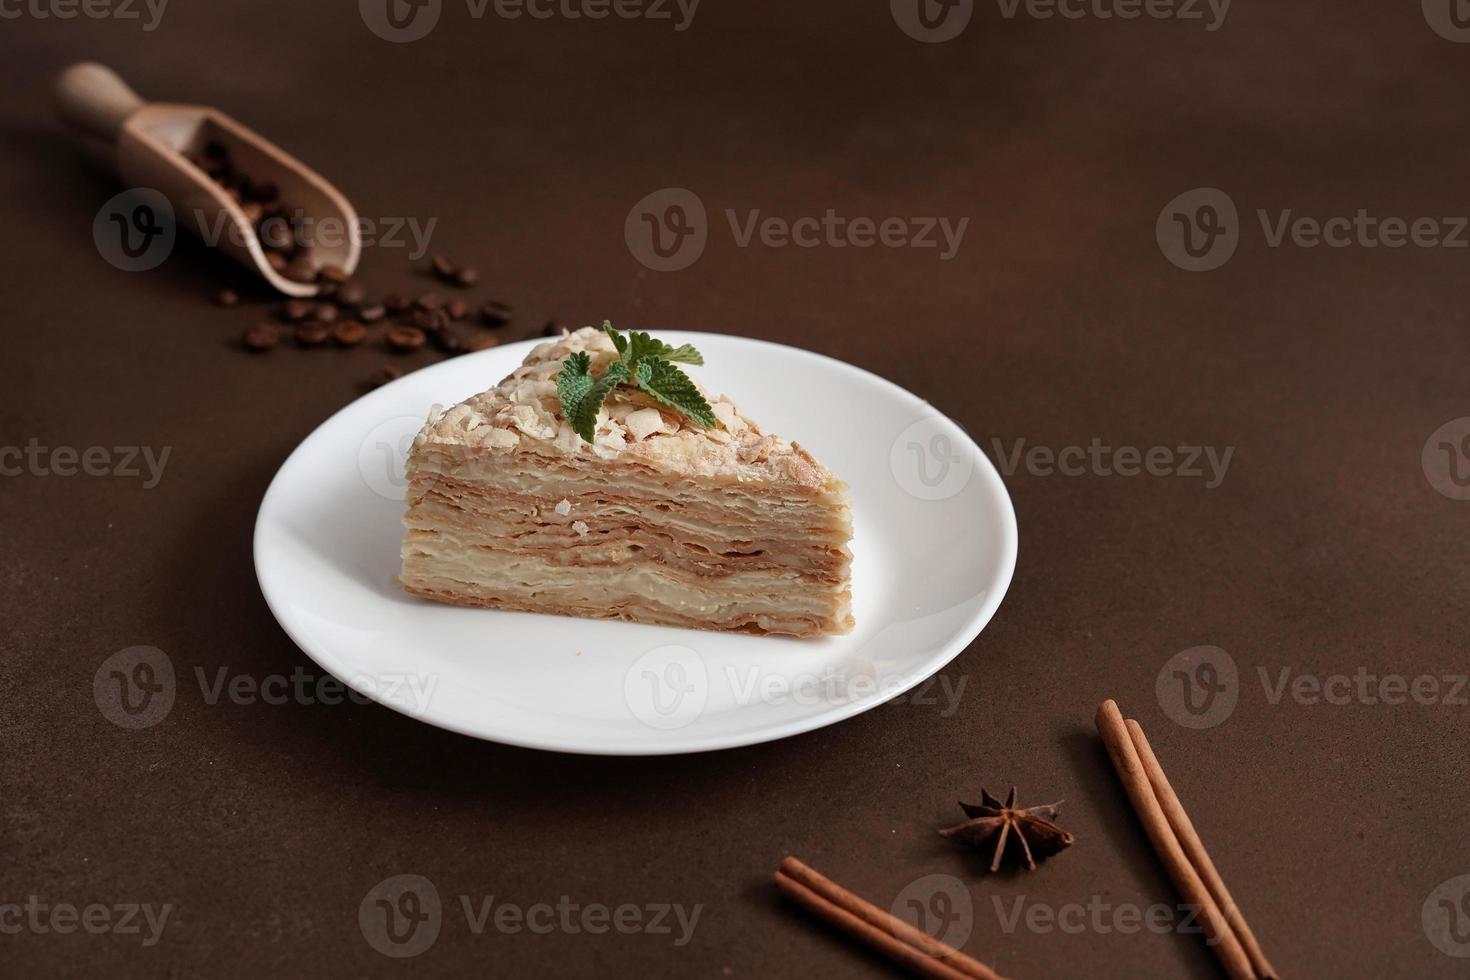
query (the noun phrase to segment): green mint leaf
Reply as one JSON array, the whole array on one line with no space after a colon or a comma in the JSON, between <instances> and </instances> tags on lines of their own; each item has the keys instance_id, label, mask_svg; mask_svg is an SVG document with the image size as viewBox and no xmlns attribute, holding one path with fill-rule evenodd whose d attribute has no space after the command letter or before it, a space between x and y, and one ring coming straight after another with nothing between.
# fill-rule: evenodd
<instances>
[{"instance_id":1,"label":"green mint leaf","mask_svg":"<svg viewBox=\"0 0 1470 980\"><path fill-rule=\"evenodd\" d=\"M613 328L609 320L605 320L603 326L604 330L613 342L620 358L624 355L628 348L629 344L628 340L619 332Z\"/></svg>"},{"instance_id":2,"label":"green mint leaf","mask_svg":"<svg viewBox=\"0 0 1470 980\"><path fill-rule=\"evenodd\" d=\"M637 364L646 359L656 359L672 362L679 362L703 365L703 358L693 346L686 344L676 348L651 337L647 332L633 331L628 336L627 350L622 356L632 370L636 370Z\"/></svg>"},{"instance_id":3,"label":"green mint leaf","mask_svg":"<svg viewBox=\"0 0 1470 980\"><path fill-rule=\"evenodd\" d=\"M564 417L570 420L579 405L593 386L594 380L590 375L590 356L585 352L576 352L568 356L557 377L557 389Z\"/></svg>"},{"instance_id":4,"label":"green mint leaf","mask_svg":"<svg viewBox=\"0 0 1470 980\"><path fill-rule=\"evenodd\" d=\"M701 353L691 345L685 344L677 348L672 348L664 344L665 351L659 355L664 361L686 363L702 366L704 361Z\"/></svg>"},{"instance_id":5,"label":"green mint leaf","mask_svg":"<svg viewBox=\"0 0 1470 980\"><path fill-rule=\"evenodd\" d=\"M603 378L595 383L567 416L567 420L580 437L589 444L594 443L596 425L598 413L608 393L616 386L616 382L609 383Z\"/></svg>"},{"instance_id":6,"label":"green mint leaf","mask_svg":"<svg viewBox=\"0 0 1470 980\"><path fill-rule=\"evenodd\" d=\"M581 438L590 443L594 442L597 416L607 396L617 385L627 382L630 376L627 367L620 362L613 362L601 378L594 380L590 374L590 356L585 352L575 352L566 359L556 381L564 417Z\"/></svg>"},{"instance_id":7,"label":"green mint leaf","mask_svg":"<svg viewBox=\"0 0 1470 980\"><path fill-rule=\"evenodd\" d=\"M640 360L635 371L638 385L660 402L680 412L702 427L713 428L719 423L709 404L690 378L679 368L668 360L656 359Z\"/></svg>"}]
</instances>

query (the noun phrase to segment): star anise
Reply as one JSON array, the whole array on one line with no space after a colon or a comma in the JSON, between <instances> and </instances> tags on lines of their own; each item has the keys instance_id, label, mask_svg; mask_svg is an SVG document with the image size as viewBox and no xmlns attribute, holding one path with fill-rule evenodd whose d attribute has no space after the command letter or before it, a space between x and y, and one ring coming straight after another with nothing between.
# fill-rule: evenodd
<instances>
[{"instance_id":1,"label":"star anise","mask_svg":"<svg viewBox=\"0 0 1470 980\"><path fill-rule=\"evenodd\" d=\"M1058 815L1059 803L1028 808L1016 808L1016 789L1013 785L1005 802L1001 802L982 788L982 802L978 804L959 804L970 819L960 824L940 831L942 837L977 847L996 837L991 872L998 870L1012 836L1018 841L1028 869L1035 870L1035 857L1047 857L1071 845L1075 837L1051 821Z\"/></svg>"}]
</instances>

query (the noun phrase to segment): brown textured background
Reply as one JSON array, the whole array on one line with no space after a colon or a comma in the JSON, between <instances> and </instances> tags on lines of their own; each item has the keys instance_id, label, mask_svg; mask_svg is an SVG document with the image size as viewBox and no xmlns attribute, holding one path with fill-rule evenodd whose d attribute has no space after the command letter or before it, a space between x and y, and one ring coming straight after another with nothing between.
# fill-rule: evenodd
<instances>
[{"instance_id":1,"label":"brown textured background","mask_svg":"<svg viewBox=\"0 0 1470 980\"><path fill-rule=\"evenodd\" d=\"M921 45L898 31L885 3L703 3L687 32L661 22L473 19L453 0L428 39L397 46L371 36L351 3L172 3L155 32L121 20L0 21L0 199L5 217L2 445L173 447L163 481L25 475L1 479L0 901L169 903L176 909L158 946L121 936L0 935L7 975L114 975L881 976L889 969L781 905L767 875L790 852L883 905L922 874L960 875L976 902L969 951L1015 977L1216 976L1214 961L1196 936L1004 932L991 903L1176 902L1091 731L1094 706L1111 695L1141 720L1268 951L1290 977L1422 977L1465 972L1425 938L1420 907L1438 882L1469 871L1466 707L1269 704L1256 673L1464 673L1469 505L1436 494L1420 467L1420 448L1436 426L1469 412L1466 250L1267 247L1253 213L1465 215L1470 48L1437 38L1416 4L1236 2L1218 32L1195 22L1006 19L986 1L957 41ZM459 738L376 707L206 705L193 670L266 675L316 669L272 620L256 587L249 546L257 502L280 461L387 356L367 349L245 356L233 344L253 313L211 309L207 293L236 275L192 243L147 275L115 271L91 244L92 216L118 186L93 172L49 117L51 77L81 57L110 62L147 97L216 104L322 170L369 216L438 217L433 247L481 265L488 294L514 303L531 326L548 317L742 333L837 355L919 393L961 422L994 457L993 443L1237 446L1226 481L1015 475L1008 479L1022 531L1018 573L997 618L944 675L967 686L956 712L905 703L776 744L693 757L627 760L547 755ZM735 248L719 214L726 207L768 213L971 217L961 253L948 263L927 250ZM959 814L953 800L1014 782L1032 804L1059 798L1078 845L1034 873L991 876L933 832ZM704 903L694 941L676 950L667 936L471 935L458 911L459 894L515 902ZM621 226L635 200L666 185L694 188L716 218L705 257L681 273L648 273L628 253ZM357 930L357 904L374 883L399 871L428 875L447 903L447 923L432 950L404 963L379 956ZM1206 184L1229 191L1244 221L1238 253L1217 272L1190 275L1164 261L1152 229L1166 200ZM1200 643L1228 649L1242 670L1241 703L1227 723L1198 733L1171 723L1154 698L1154 677L1170 655ZM136 643L166 650L180 673L179 701L160 725L130 733L102 718L90 691L101 660ZM362 265L370 283L413 286L402 252L372 251Z\"/></svg>"}]
</instances>

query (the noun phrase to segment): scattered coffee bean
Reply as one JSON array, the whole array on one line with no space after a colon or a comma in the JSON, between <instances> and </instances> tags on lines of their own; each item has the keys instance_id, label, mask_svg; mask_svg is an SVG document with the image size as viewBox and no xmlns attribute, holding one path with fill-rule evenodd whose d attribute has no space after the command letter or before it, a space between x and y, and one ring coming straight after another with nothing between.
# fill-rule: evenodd
<instances>
[{"instance_id":1,"label":"scattered coffee bean","mask_svg":"<svg viewBox=\"0 0 1470 980\"><path fill-rule=\"evenodd\" d=\"M345 347L357 346L366 338L367 330L365 325L356 321L347 320L338 322L333 329L333 337L338 344Z\"/></svg>"},{"instance_id":2,"label":"scattered coffee bean","mask_svg":"<svg viewBox=\"0 0 1470 980\"><path fill-rule=\"evenodd\" d=\"M418 307L423 310L431 311L440 309L444 304L443 297L433 291L423 293L416 297L415 302Z\"/></svg>"},{"instance_id":3,"label":"scattered coffee bean","mask_svg":"<svg viewBox=\"0 0 1470 980\"><path fill-rule=\"evenodd\" d=\"M303 347L317 347L325 343L332 334L332 328L326 324L318 321L307 321L296 326L295 337L298 344Z\"/></svg>"},{"instance_id":4,"label":"scattered coffee bean","mask_svg":"<svg viewBox=\"0 0 1470 980\"><path fill-rule=\"evenodd\" d=\"M544 324L541 331L541 335L545 337L558 337L562 335L564 328L562 324L554 320L550 320Z\"/></svg>"},{"instance_id":5,"label":"scattered coffee bean","mask_svg":"<svg viewBox=\"0 0 1470 980\"><path fill-rule=\"evenodd\" d=\"M412 325L426 332L434 332L448 325L449 319L447 312L443 310L415 310L411 317Z\"/></svg>"},{"instance_id":6,"label":"scattered coffee bean","mask_svg":"<svg viewBox=\"0 0 1470 980\"><path fill-rule=\"evenodd\" d=\"M435 347L440 351L447 354L455 354L461 352L464 347L463 337L454 328L446 327L434 332L433 337Z\"/></svg>"},{"instance_id":7,"label":"scattered coffee bean","mask_svg":"<svg viewBox=\"0 0 1470 980\"><path fill-rule=\"evenodd\" d=\"M406 294L400 293L392 293L385 297L384 304L387 310L394 314L399 314L407 311L412 305L412 300Z\"/></svg>"},{"instance_id":8,"label":"scattered coffee bean","mask_svg":"<svg viewBox=\"0 0 1470 980\"><path fill-rule=\"evenodd\" d=\"M302 255L290 260L284 271L285 277L293 281L304 283L314 283L316 276L316 269L311 260Z\"/></svg>"},{"instance_id":9,"label":"scattered coffee bean","mask_svg":"<svg viewBox=\"0 0 1470 980\"><path fill-rule=\"evenodd\" d=\"M232 307L238 304L239 300L238 294L229 289L220 289L214 294L213 299L214 305L222 307Z\"/></svg>"},{"instance_id":10,"label":"scattered coffee bean","mask_svg":"<svg viewBox=\"0 0 1470 980\"><path fill-rule=\"evenodd\" d=\"M431 260L431 269L432 273L442 279L451 280L455 275L457 270L455 264L451 262L448 258L442 255L434 255Z\"/></svg>"},{"instance_id":11,"label":"scattered coffee bean","mask_svg":"<svg viewBox=\"0 0 1470 980\"><path fill-rule=\"evenodd\" d=\"M266 253L266 259L271 268L278 273L284 274L288 264L286 257L280 253L271 251Z\"/></svg>"},{"instance_id":12,"label":"scattered coffee bean","mask_svg":"<svg viewBox=\"0 0 1470 980\"><path fill-rule=\"evenodd\" d=\"M465 348L467 352L475 352L492 348L498 346L500 343L499 337L495 334L491 333L480 333L470 339L467 343Z\"/></svg>"},{"instance_id":13,"label":"scattered coffee bean","mask_svg":"<svg viewBox=\"0 0 1470 980\"><path fill-rule=\"evenodd\" d=\"M335 322L339 316L339 309L335 304L327 302L324 302L315 304L312 314L314 318L324 323L330 324Z\"/></svg>"},{"instance_id":14,"label":"scattered coffee bean","mask_svg":"<svg viewBox=\"0 0 1470 980\"><path fill-rule=\"evenodd\" d=\"M463 300L457 299L453 299L446 304L445 309L450 319L457 321L465 318L468 312L468 306Z\"/></svg>"},{"instance_id":15,"label":"scattered coffee bean","mask_svg":"<svg viewBox=\"0 0 1470 980\"><path fill-rule=\"evenodd\" d=\"M277 217L273 217L262 222L259 227L258 232L262 245L267 249L282 251L289 249L294 244L291 228L285 220Z\"/></svg>"},{"instance_id":16,"label":"scattered coffee bean","mask_svg":"<svg viewBox=\"0 0 1470 980\"><path fill-rule=\"evenodd\" d=\"M402 371L399 369L390 365L386 365L381 367L370 377L368 382L371 387L377 388L396 380L402 376Z\"/></svg>"},{"instance_id":17,"label":"scattered coffee bean","mask_svg":"<svg viewBox=\"0 0 1470 980\"><path fill-rule=\"evenodd\" d=\"M243 344L248 350L258 352L268 350L276 346L280 338L280 331L274 324L266 323L257 323L245 330L242 339Z\"/></svg>"},{"instance_id":18,"label":"scattered coffee bean","mask_svg":"<svg viewBox=\"0 0 1470 980\"><path fill-rule=\"evenodd\" d=\"M302 321L309 317L315 309L317 304L305 299L292 299L285 302L278 312L281 319L293 323Z\"/></svg>"},{"instance_id":19,"label":"scattered coffee bean","mask_svg":"<svg viewBox=\"0 0 1470 980\"><path fill-rule=\"evenodd\" d=\"M321 280L337 284L339 286L349 281L348 273L341 267L334 264L326 264L319 271L319 276Z\"/></svg>"},{"instance_id":20,"label":"scattered coffee bean","mask_svg":"<svg viewBox=\"0 0 1470 980\"><path fill-rule=\"evenodd\" d=\"M503 326L511 321L512 315L512 307L505 303L494 301L488 301L480 307L479 316L486 325L494 327Z\"/></svg>"},{"instance_id":21,"label":"scattered coffee bean","mask_svg":"<svg viewBox=\"0 0 1470 980\"><path fill-rule=\"evenodd\" d=\"M425 332L417 327L409 326L396 326L387 331L386 340L390 348L402 352L406 352L416 350L424 346L426 339Z\"/></svg>"},{"instance_id":22,"label":"scattered coffee bean","mask_svg":"<svg viewBox=\"0 0 1470 980\"><path fill-rule=\"evenodd\" d=\"M476 284L479 280L479 272L475 269L470 267L466 267L457 270L454 274L453 279L454 284L461 288L468 288Z\"/></svg>"},{"instance_id":23,"label":"scattered coffee bean","mask_svg":"<svg viewBox=\"0 0 1470 980\"><path fill-rule=\"evenodd\" d=\"M366 299L366 289L358 280L349 279L339 284L336 295L337 301L345 305L358 306Z\"/></svg>"},{"instance_id":24,"label":"scattered coffee bean","mask_svg":"<svg viewBox=\"0 0 1470 980\"><path fill-rule=\"evenodd\" d=\"M386 306L380 303L368 306L359 307L358 314L360 320L365 323L374 323L381 320L386 316L387 312Z\"/></svg>"}]
</instances>

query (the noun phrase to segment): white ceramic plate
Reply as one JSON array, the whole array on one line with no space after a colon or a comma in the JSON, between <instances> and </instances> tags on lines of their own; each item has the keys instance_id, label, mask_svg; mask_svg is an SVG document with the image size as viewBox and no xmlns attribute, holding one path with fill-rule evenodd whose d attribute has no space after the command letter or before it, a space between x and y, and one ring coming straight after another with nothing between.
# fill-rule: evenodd
<instances>
[{"instance_id":1,"label":"white ceramic plate","mask_svg":"<svg viewBox=\"0 0 1470 980\"><path fill-rule=\"evenodd\" d=\"M438 726L480 738L540 749L618 755L680 753L755 744L822 727L867 710L919 684L962 651L992 617L1010 582L1017 553L1017 529L1009 497L993 466L961 428L917 397L874 375L824 356L771 343L712 334L668 332L661 339L698 346L708 366L695 369L708 389L729 394L747 415L768 430L801 443L849 484L854 506L854 630L849 636L811 640L721 633L441 605L411 597L396 587L406 451L432 404L450 405L496 383L519 364L533 344L525 342L464 356L415 372L356 401L322 424L288 458L268 489L258 515L254 544L256 570L266 601L285 630L319 666L375 700Z\"/></svg>"}]
</instances>

